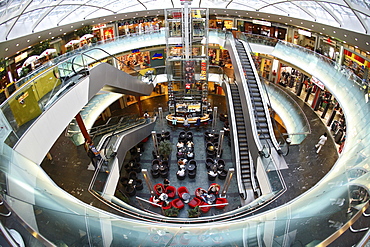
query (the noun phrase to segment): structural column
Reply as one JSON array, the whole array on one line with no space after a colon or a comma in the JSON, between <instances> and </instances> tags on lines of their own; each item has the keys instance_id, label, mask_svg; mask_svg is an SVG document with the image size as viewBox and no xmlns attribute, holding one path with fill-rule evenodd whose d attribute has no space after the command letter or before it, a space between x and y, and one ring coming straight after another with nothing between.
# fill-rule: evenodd
<instances>
[{"instance_id":1,"label":"structural column","mask_svg":"<svg viewBox=\"0 0 370 247\"><path fill-rule=\"evenodd\" d=\"M80 113L78 113L75 117L77 123L85 139L85 142L92 143L91 137L90 136L87 131L86 127L84 123Z\"/></svg>"}]
</instances>

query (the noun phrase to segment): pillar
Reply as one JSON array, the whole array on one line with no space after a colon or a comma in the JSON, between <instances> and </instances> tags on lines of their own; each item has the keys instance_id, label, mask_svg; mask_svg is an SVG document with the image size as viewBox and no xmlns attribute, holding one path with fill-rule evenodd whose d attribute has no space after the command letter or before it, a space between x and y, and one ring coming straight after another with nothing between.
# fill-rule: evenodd
<instances>
[{"instance_id":1,"label":"pillar","mask_svg":"<svg viewBox=\"0 0 370 247\"><path fill-rule=\"evenodd\" d=\"M83 121L80 113L78 113L75 117L77 123L85 139L85 142L92 143L91 137L90 136L87 131L86 127Z\"/></svg>"},{"instance_id":2,"label":"pillar","mask_svg":"<svg viewBox=\"0 0 370 247\"><path fill-rule=\"evenodd\" d=\"M121 109L124 109L127 105L127 103L125 99L126 99L124 95L123 97L119 98L119 104Z\"/></svg>"},{"instance_id":3,"label":"pillar","mask_svg":"<svg viewBox=\"0 0 370 247\"><path fill-rule=\"evenodd\" d=\"M320 99L321 92L321 88L317 87L317 89L312 103L311 106L314 110L317 110L317 106L320 102L319 97Z\"/></svg>"},{"instance_id":4,"label":"pillar","mask_svg":"<svg viewBox=\"0 0 370 247\"><path fill-rule=\"evenodd\" d=\"M312 89L312 87L309 87L307 91L307 92L304 102L307 102L311 93Z\"/></svg>"},{"instance_id":5,"label":"pillar","mask_svg":"<svg viewBox=\"0 0 370 247\"><path fill-rule=\"evenodd\" d=\"M304 83L303 83L305 79L305 75L302 75L301 79L299 83L298 89L296 93L297 96L300 96L303 88Z\"/></svg>"},{"instance_id":6,"label":"pillar","mask_svg":"<svg viewBox=\"0 0 370 247\"><path fill-rule=\"evenodd\" d=\"M143 114L142 106L141 103L140 96L135 96L139 109L139 116L142 116Z\"/></svg>"}]
</instances>

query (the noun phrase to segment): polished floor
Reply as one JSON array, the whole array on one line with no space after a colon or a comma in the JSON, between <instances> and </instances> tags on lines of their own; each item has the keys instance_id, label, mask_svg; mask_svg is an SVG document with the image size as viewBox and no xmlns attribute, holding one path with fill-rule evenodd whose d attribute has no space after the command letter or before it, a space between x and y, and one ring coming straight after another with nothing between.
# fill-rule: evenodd
<instances>
[{"instance_id":1,"label":"polished floor","mask_svg":"<svg viewBox=\"0 0 370 247\"><path fill-rule=\"evenodd\" d=\"M314 146L323 132L331 132L319 116L322 113L313 111L309 105L287 90L300 106L306 115L312 131L301 144L291 146L289 154L285 157L288 168L280 170L288 189L285 193L262 210L267 210L283 204L293 199L313 187L332 167L338 157L337 147L331 135L318 155ZM55 182L59 186L77 198L91 205L113 212L115 211L108 208L90 194L87 189L93 175L93 171L87 169L90 162L82 145L75 147L70 140L62 133L50 151L53 160L44 159L42 167ZM178 170L174 151L170 159L171 167L169 179L174 187L184 186L188 187L191 195L196 188L200 187L207 188L211 182L206 179L205 158L203 132L192 129L194 136L194 142L196 146L195 159L198 165L197 175L195 179L187 178L181 181L177 180L175 173ZM161 106L166 114L167 108L167 96L155 94L155 97L143 97L141 104L143 111L147 110L151 112ZM234 176L226 196L230 204L223 210L230 210L241 205ZM145 145L145 151L141 157L140 162L143 168L150 170L150 166L152 159L152 144L149 140ZM217 106L219 113L226 112L225 96L212 94L210 98L211 106ZM134 103L123 109L111 106L112 114L117 115L132 113L139 113L138 104ZM229 145L224 145L225 151L222 158L226 161L227 168L233 167L231 160L231 151ZM166 126L171 133L171 142L176 145L178 134L182 129L172 130ZM135 195L145 199L150 197L148 188L144 185L144 189ZM214 208L204 216L217 215L224 211ZM155 211L149 204L139 204L143 208ZM163 182L163 178L152 179L152 184ZM180 213L179 217L187 217L186 207ZM162 129L157 122L155 129L158 133ZM222 188L224 181L216 180ZM217 128L221 128L223 123L218 121ZM133 204L137 203L135 198L130 198ZM131 158L128 153L126 161ZM140 172L138 177L143 178ZM125 175L123 170L120 175Z\"/></svg>"}]
</instances>

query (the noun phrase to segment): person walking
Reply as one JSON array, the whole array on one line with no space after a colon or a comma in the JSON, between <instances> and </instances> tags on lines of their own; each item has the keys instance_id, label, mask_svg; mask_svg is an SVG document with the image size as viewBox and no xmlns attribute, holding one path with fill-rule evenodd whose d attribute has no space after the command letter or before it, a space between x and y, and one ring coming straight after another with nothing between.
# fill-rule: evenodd
<instances>
[{"instance_id":1,"label":"person walking","mask_svg":"<svg viewBox=\"0 0 370 247\"><path fill-rule=\"evenodd\" d=\"M327 140L327 133L323 133L325 134L321 135L318 142L315 146L317 149L316 153L319 153L322 147L325 143Z\"/></svg>"}]
</instances>

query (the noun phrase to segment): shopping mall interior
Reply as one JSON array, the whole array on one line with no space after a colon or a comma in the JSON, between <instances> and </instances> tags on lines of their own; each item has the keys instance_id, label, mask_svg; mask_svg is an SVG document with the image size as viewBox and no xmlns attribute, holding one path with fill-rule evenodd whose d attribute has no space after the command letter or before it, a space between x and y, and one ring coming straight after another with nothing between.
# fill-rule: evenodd
<instances>
[{"instance_id":1,"label":"shopping mall interior","mask_svg":"<svg viewBox=\"0 0 370 247\"><path fill-rule=\"evenodd\" d=\"M1 246L365 246L369 246L370 150L370 98L370 5L365 1L291 1L287 2L234 0L228 1L154 1L143 2L58 2L30 1L4 2L0 7L0 93L1 107L0 198Z\"/></svg>"}]
</instances>

